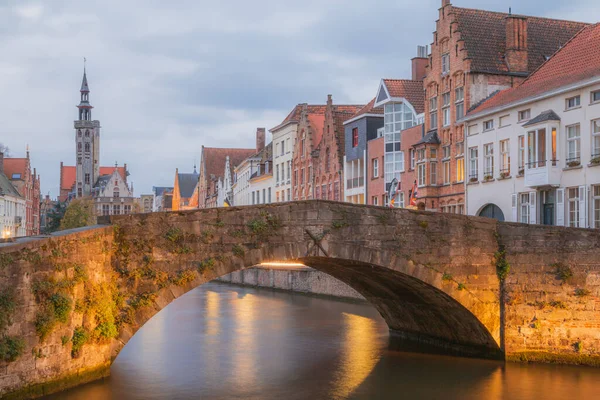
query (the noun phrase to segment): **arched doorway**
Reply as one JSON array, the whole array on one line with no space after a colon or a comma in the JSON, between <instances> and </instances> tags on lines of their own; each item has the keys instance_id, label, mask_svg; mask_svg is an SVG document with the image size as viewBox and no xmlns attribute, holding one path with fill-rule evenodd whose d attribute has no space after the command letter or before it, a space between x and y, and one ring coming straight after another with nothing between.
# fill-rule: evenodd
<instances>
[{"instance_id":1,"label":"arched doorway","mask_svg":"<svg viewBox=\"0 0 600 400\"><path fill-rule=\"evenodd\" d=\"M486 205L480 210L478 216L496 219L499 221L505 221L505 219L504 215L502 211L497 205L491 203Z\"/></svg>"}]
</instances>

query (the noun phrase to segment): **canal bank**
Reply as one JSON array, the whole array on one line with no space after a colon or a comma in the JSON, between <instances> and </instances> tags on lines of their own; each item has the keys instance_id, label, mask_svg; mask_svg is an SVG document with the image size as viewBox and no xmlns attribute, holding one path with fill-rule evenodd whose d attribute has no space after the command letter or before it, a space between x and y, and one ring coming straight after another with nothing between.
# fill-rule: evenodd
<instances>
[{"instance_id":1,"label":"canal bank","mask_svg":"<svg viewBox=\"0 0 600 400\"><path fill-rule=\"evenodd\" d=\"M347 285L329 275L309 267L303 266L284 265L275 267L271 266L258 265L253 267L233 272L216 279L219 282L229 283L242 286L268 288L277 290L334 297L334 298L366 301L363 296Z\"/></svg>"}]
</instances>

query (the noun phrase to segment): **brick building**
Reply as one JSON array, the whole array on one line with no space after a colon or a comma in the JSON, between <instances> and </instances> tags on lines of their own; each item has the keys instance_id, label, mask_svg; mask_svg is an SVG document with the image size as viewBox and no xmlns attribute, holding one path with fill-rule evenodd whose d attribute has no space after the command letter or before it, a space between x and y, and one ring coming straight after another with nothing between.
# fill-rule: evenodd
<instances>
[{"instance_id":1,"label":"brick building","mask_svg":"<svg viewBox=\"0 0 600 400\"><path fill-rule=\"evenodd\" d=\"M25 158L4 158L4 173L21 196L25 199L26 209L24 224L26 236L37 235L40 233L40 206L41 202L40 183L40 177L37 175L35 167L32 173L29 150L27 150Z\"/></svg>"},{"instance_id":2,"label":"brick building","mask_svg":"<svg viewBox=\"0 0 600 400\"><path fill-rule=\"evenodd\" d=\"M425 140L417 148L417 168L419 187L419 197L427 209L442 211L463 212L464 208L465 177L464 170L464 150L465 130L464 123L456 121L462 118L467 110L496 91L518 85L586 24L545 18L519 16L502 13L455 7L447 0L442 0L424 81L425 97Z\"/></svg>"},{"instance_id":3,"label":"brick building","mask_svg":"<svg viewBox=\"0 0 600 400\"><path fill-rule=\"evenodd\" d=\"M344 144L345 140L343 122L351 117L364 106L358 105L333 105L332 98L329 94L325 107L314 107L309 110L308 105L303 105L297 131L296 142L293 149L292 164L293 175L292 184L293 200L302 200L316 198L341 201L343 197L343 166Z\"/></svg>"},{"instance_id":4,"label":"brick building","mask_svg":"<svg viewBox=\"0 0 600 400\"><path fill-rule=\"evenodd\" d=\"M384 180L383 165L384 167L384 136L379 137L368 141L367 146L367 174L366 178L367 194L367 204L383 206L387 203L386 186Z\"/></svg>"}]
</instances>

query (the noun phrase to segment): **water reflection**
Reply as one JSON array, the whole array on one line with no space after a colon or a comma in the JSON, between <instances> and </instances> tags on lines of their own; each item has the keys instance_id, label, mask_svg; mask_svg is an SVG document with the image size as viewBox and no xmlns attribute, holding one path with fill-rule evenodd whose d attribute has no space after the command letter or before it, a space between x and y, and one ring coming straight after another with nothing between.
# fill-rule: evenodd
<instances>
[{"instance_id":1,"label":"water reflection","mask_svg":"<svg viewBox=\"0 0 600 400\"><path fill-rule=\"evenodd\" d=\"M388 348L387 325L372 306L258 289L242 288L220 284L207 284L179 298L149 321L127 344L113 365L110 379L81 387L50 397L54 399L213 399L400 399L518 399L600 399L600 369L557 366L506 364L499 362L436 356L396 351Z\"/></svg>"}]
</instances>

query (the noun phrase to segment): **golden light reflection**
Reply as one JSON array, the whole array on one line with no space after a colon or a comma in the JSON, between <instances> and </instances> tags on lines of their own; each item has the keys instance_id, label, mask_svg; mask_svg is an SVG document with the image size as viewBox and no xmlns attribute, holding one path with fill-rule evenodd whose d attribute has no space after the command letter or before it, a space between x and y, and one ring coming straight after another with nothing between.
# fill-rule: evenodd
<instances>
[{"instance_id":1,"label":"golden light reflection","mask_svg":"<svg viewBox=\"0 0 600 400\"><path fill-rule=\"evenodd\" d=\"M259 264L259 266L278 267L305 267L307 266L301 263L291 262L285 262L281 261L283 262L266 262Z\"/></svg>"},{"instance_id":2,"label":"golden light reflection","mask_svg":"<svg viewBox=\"0 0 600 400\"><path fill-rule=\"evenodd\" d=\"M234 340L231 346L233 371L232 372L232 384L246 389L253 386L257 380L256 354L256 338L259 333L254 323L256 320L256 313L258 305L256 296L246 293L243 297L239 297L231 303L233 308L235 327Z\"/></svg>"},{"instance_id":3,"label":"golden light reflection","mask_svg":"<svg viewBox=\"0 0 600 400\"><path fill-rule=\"evenodd\" d=\"M379 360L380 356L377 326L374 320L353 314L343 313L344 319L344 325L346 326L343 347L343 357L341 361L341 366L335 376L332 389L332 398L347 398L367 377L371 372Z\"/></svg>"},{"instance_id":4,"label":"golden light reflection","mask_svg":"<svg viewBox=\"0 0 600 400\"><path fill-rule=\"evenodd\" d=\"M206 334L209 336L217 336L220 332L220 316L219 314L220 298L218 293L211 291L206 291L206 311L207 321Z\"/></svg>"}]
</instances>

